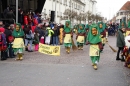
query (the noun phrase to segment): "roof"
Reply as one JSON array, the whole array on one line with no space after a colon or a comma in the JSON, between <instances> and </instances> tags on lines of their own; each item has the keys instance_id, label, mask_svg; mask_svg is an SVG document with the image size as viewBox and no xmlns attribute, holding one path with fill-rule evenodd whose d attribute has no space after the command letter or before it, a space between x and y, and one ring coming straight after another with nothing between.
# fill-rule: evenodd
<instances>
[{"instance_id":1,"label":"roof","mask_svg":"<svg viewBox=\"0 0 130 86\"><path fill-rule=\"evenodd\" d=\"M128 1L121 7L120 11L123 10L129 10L130 6L130 1Z\"/></svg>"}]
</instances>

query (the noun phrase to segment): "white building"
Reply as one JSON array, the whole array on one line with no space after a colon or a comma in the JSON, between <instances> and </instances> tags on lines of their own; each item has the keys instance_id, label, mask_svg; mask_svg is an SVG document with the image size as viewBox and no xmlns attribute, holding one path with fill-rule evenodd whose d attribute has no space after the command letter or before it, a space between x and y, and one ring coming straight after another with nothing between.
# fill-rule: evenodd
<instances>
[{"instance_id":1,"label":"white building","mask_svg":"<svg viewBox=\"0 0 130 86\"><path fill-rule=\"evenodd\" d=\"M55 11L55 22L58 23L64 24L65 22L65 20L63 20L62 21L61 16L64 16L64 13L66 9L70 9L78 13L78 14L81 13L86 13L88 11L94 14L96 13L96 3L98 3L94 0L46 0L45 4L42 11L42 17L45 19L50 19L51 11ZM74 23L72 24L76 24L80 22L76 21L76 19L72 21Z\"/></svg>"},{"instance_id":2,"label":"white building","mask_svg":"<svg viewBox=\"0 0 130 86\"><path fill-rule=\"evenodd\" d=\"M121 8L117 13L116 19L116 23L119 23L123 20L127 22L127 18L128 20L130 16L129 14L130 8L129 10L130 6L130 1L127 1Z\"/></svg>"}]
</instances>

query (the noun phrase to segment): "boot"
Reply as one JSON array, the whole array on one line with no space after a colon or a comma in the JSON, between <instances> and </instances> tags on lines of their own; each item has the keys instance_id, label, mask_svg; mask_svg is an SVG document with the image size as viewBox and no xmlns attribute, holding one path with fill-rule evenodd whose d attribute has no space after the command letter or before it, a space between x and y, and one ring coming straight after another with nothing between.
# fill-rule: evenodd
<instances>
[{"instance_id":1,"label":"boot","mask_svg":"<svg viewBox=\"0 0 130 86\"><path fill-rule=\"evenodd\" d=\"M83 50L83 46L82 47L81 45L80 50Z\"/></svg>"},{"instance_id":2,"label":"boot","mask_svg":"<svg viewBox=\"0 0 130 86\"><path fill-rule=\"evenodd\" d=\"M1 61L3 61L7 59L6 54L6 52L5 51L1 51Z\"/></svg>"},{"instance_id":3,"label":"boot","mask_svg":"<svg viewBox=\"0 0 130 86\"><path fill-rule=\"evenodd\" d=\"M68 52L68 47L64 48L66 49L66 52Z\"/></svg>"},{"instance_id":4,"label":"boot","mask_svg":"<svg viewBox=\"0 0 130 86\"><path fill-rule=\"evenodd\" d=\"M16 60L15 58L16 61L20 60L20 57L18 53Z\"/></svg>"},{"instance_id":5,"label":"boot","mask_svg":"<svg viewBox=\"0 0 130 86\"><path fill-rule=\"evenodd\" d=\"M124 62L125 62L124 56L123 55L121 61Z\"/></svg>"},{"instance_id":6,"label":"boot","mask_svg":"<svg viewBox=\"0 0 130 86\"><path fill-rule=\"evenodd\" d=\"M23 59L22 54L19 54L19 58L21 62Z\"/></svg>"},{"instance_id":7,"label":"boot","mask_svg":"<svg viewBox=\"0 0 130 86\"><path fill-rule=\"evenodd\" d=\"M96 64L95 63L93 67L96 71L98 68Z\"/></svg>"},{"instance_id":8,"label":"boot","mask_svg":"<svg viewBox=\"0 0 130 86\"><path fill-rule=\"evenodd\" d=\"M80 50L80 46L78 44L78 50Z\"/></svg>"},{"instance_id":9,"label":"boot","mask_svg":"<svg viewBox=\"0 0 130 86\"><path fill-rule=\"evenodd\" d=\"M26 45L25 50L26 51L28 51L28 47Z\"/></svg>"},{"instance_id":10,"label":"boot","mask_svg":"<svg viewBox=\"0 0 130 86\"><path fill-rule=\"evenodd\" d=\"M70 47L68 47L68 49L67 53L69 54L70 52Z\"/></svg>"},{"instance_id":11,"label":"boot","mask_svg":"<svg viewBox=\"0 0 130 86\"><path fill-rule=\"evenodd\" d=\"M121 60L117 55L116 60Z\"/></svg>"}]
</instances>

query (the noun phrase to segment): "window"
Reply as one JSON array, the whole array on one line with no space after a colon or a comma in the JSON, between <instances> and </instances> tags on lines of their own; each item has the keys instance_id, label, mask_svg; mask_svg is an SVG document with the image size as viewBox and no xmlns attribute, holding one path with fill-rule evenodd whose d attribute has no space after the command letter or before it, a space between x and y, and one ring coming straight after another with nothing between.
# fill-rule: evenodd
<instances>
[{"instance_id":1,"label":"window","mask_svg":"<svg viewBox=\"0 0 130 86\"><path fill-rule=\"evenodd\" d=\"M44 9L44 13L46 14L46 9Z\"/></svg>"},{"instance_id":2,"label":"window","mask_svg":"<svg viewBox=\"0 0 130 86\"><path fill-rule=\"evenodd\" d=\"M51 15L51 10L49 10L49 15Z\"/></svg>"},{"instance_id":3,"label":"window","mask_svg":"<svg viewBox=\"0 0 130 86\"><path fill-rule=\"evenodd\" d=\"M120 15L123 15L123 12L120 12Z\"/></svg>"},{"instance_id":4,"label":"window","mask_svg":"<svg viewBox=\"0 0 130 86\"><path fill-rule=\"evenodd\" d=\"M20 7L23 8L23 0L21 0L20 3Z\"/></svg>"},{"instance_id":5,"label":"window","mask_svg":"<svg viewBox=\"0 0 130 86\"><path fill-rule=\"evenodd\" d=\"M60 16L62 16L62 12L60 12Z\"/></svg>"}]
</instances>

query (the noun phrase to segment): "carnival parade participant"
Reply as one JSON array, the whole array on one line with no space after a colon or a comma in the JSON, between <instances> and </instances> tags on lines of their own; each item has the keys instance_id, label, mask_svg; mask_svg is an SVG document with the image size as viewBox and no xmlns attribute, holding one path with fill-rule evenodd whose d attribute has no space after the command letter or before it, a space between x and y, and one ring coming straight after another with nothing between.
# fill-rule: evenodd
<instances>
[{"instance_id":1,"label":"carnival parade participant","mask_svg":"<svg viewBox=\"0 0 130 86\"><path fill-rule=\"evenodd\" d=\"M121 59L119 58L120 52L121 50L121 54L125 45L124 35L125 31L125 22L122 21L120 24L120 27L117 33L117 41L116 46L117 44L118 50L116 60L119 60L124 61L124 58L122 54L121 56L122 58Z\"/></svg>"},{"instance_id":2,"label":"carnival parade participant","mask_svg":"<svg viewBox=\"0 0 130 86\"><path fill-rule=\"evenodd\" d=\"M105 46L106 39L106 35L105 26L103 22L99 22L98 25L100 35L102 42L103 46Z\"/></svg>"},{"instance_id":3,"label":"carnival parade participant","mask_svg":"<svg viewBox=\"0 0 130 86\"><path fill-rule=\"evenodd\" d=\"M12 46L14 50L15 55L18 55L18 59L17 57L16 60L23 60L23 53L24 47L24 43L23 36L24 38L24 33L22 29L21 24L17 23L16 22L16 26L13 32L13 34L12 34L15 39L14 38L13 46Z\"/></svg>"},{"instance_id":4,"label":"carnival parade participant","mask_svg":"<svg viewBox=\"0 0 130 86\"><path fill-rule=\"evenodd\" d=\"M72 46L72 34L71 25L70 21L66 21L65 23L64 30L64 45L66 49L66 51L69 55L70 51L70 50Z\"/></svg>"},{"instance_id":5,"label":"carnival parade participant","mask_svg":"<svg viewBox=\"0 0 130 86\"><path fill-rule=\"evenodd\" d=\"M125 46L123 50L123 53L122 53L125 58L125 65L123 66L130 68L130 35L128 36L126 36L125 39Z\"/></svg>"},{"instance_id":6,"label":"carnival parade participant","mask_svg":"<svg viewBox=\"0 0 130 86\"><path fill-rule=\"evenodd\" d=\"M88 41L90 45L89 55L91 59L93 68L94 68L96 71L98 67L97 66L98 62L99 64L100 56L100 51L103 47L101 42L100 33L97 25L96 24L92 24L90 27L90 29L88 35Z\"/></svg>"},{"instance_id":7,"label":"carnival parade participant","mask_svg":"<svg viewBox=\"0 0 130 86\"><path fill-rule=\"evenodd\" d=\"M78 50L83 50L83 47L85 39L85 32L86 32L84 28L84 25L82 24L80 24L78 29L77 38L76 36L77 42Z\"/></svg>"},{"instance_id":8,"label":"carnival parade participant","mask_svg":"<svg viewBox=\"0 0 130 86\"><path fill-rule=\"evenodd\" d=\"M63 43L63 32L64 28L63 30L64 26L62 25L61 24L60 28L59 32L60 30L59 41L60 45L64 44Z\"/></svg>"},{"instance_id":9,"label":"carnival parade participant","mask_svg":"<svg viewBox=\"0 0 130 86\"><path fill-rule=\"evenodd\" d=\"M130 19L128 22L128 27L127 27L125 36L126 36L130 35Z\"/></svg>"}]
</instances>

